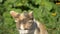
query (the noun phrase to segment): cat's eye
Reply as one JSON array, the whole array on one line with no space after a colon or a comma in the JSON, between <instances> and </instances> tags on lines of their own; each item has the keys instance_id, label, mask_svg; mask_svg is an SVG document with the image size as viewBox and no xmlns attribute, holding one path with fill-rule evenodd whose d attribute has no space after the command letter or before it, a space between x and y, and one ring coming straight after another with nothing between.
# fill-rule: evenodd
<instances>
[{"instance_id":1,"label":"cat's eye","mask_svg":"<svg viewBox=\"0 0 60 34\"><path fill-rule=\"evenodd\" d=\"M28 22L31 23L33 22Z\"/></svg>"},{"instance_id":2,"label":"cat's eye","mask_svg":"<svg viewBox=\"0 0 60 34\"><path fill-rule=\"evenodd\" d=\"M32 20L29 20L30 23Z\"/></svg>"},{"instance_id":3,"label":"cat's eye","mask_svg":"<svg viewBox=\"0 0 60 34\"><path fill-rule=\"evenodd\" d=\"M28 22L31 23L33 22Z\"/></svg>"}]
</instances>

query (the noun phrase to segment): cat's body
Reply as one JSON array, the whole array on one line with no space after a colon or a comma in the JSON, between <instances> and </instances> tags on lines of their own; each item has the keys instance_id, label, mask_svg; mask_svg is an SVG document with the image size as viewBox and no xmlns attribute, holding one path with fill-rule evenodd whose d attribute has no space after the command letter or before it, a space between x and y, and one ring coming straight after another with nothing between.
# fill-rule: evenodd
<instances>
[{"instance_id":1,"label":"cat's body","mask_svg":"<svg viewBox=\"0 0 60 34\"><path fill-rule=\"evenodd\" d=\"M17 29L19 32L19 34L48 34L46 28L45 30L45 26L37 21L33 18L32 12L26 13L27 12L20 14L19 14L13 11L10 12L11 16L15 19Z\"/></svg>"}]
</instances>

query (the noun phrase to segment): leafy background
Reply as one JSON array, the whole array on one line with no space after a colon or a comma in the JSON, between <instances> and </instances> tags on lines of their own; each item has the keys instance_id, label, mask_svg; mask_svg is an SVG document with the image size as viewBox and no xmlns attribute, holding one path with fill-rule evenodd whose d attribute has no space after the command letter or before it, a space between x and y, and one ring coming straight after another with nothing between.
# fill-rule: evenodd
<instances>
[{"instance_id":1,"label":"leafy background","mask_svg":"<svg viewBox=\"0 0 60 34\"><path fill-rule=\"evenodd\" d=\"M16 29L16 25L15 24L17 23L15 23L13 18L11 17L10 12L12 10L13 10L20 13L24 11L33 11L34 15L34 18L44 24L45 24L49 34L60 34L60 5L55 3L57 2L55 1L60 1L60 0L0 0L0 34L18 34L18 31Z\"/></svg>"}]
</instances>

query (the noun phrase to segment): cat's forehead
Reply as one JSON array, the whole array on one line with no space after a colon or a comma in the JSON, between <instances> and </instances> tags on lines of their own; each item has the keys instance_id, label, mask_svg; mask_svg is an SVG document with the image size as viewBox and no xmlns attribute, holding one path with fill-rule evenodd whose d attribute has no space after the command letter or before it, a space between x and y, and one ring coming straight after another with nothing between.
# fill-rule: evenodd
<instances>
[{"instance_id":1,"label":"cat's forehead","mask_svg":"<svg viewBox=\"0 0 60 34\"><path fill-rule=\"evenodd\" d=\"M20 20L22 20L26 18L22 12L19 17Z\"/></svg>"},{"instance_id":2,"label":"cat's forehead","mask_svg":"<svg viewBox=\"0 0 60 34\"><path fill-rule=\"evenodd\" d=\"M19 17L20 20L27 19L29 18L28 15L29 14L25 15L25 13L21 13Z\"/></svg>"}]
</instances>

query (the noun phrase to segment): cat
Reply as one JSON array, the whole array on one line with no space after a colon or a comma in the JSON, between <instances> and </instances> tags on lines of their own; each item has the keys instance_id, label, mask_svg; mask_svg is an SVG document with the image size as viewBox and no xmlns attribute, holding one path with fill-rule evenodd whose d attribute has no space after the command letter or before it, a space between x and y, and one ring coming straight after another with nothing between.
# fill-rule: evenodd
<instances>
[{"instance_id":1,"label":"cat","mask_svg":"<svg viewBox=\"0 0 60 34\"><path fill-rule=\"evenodd\" d=\"M10 13L13 18L14 20L15 18L16 26L16 27L19 32L19 34L48 34L47 30L46 29L45 25L41 24L41 23L34 19L33 15L33 11L20 13L20 14L14 11L10 11Z\"/></svg>"}]
</instances>

